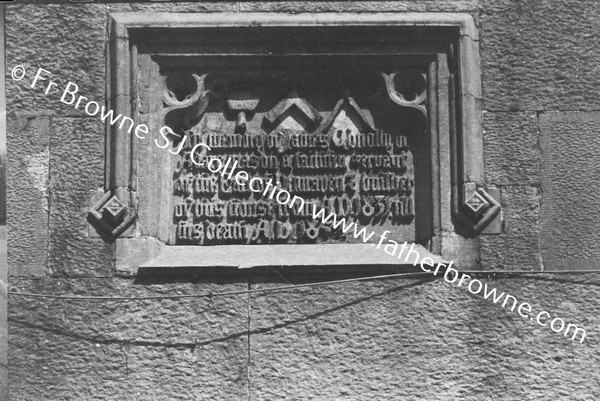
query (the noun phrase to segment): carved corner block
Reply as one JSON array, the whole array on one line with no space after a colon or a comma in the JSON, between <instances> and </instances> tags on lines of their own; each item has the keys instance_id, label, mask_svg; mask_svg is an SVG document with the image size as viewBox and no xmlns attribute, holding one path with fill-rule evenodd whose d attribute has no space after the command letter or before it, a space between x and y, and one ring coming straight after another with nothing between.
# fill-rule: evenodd
<instances>
[{"instance_id":1,"label":"carved corner block","mask_svg":"<svg viewBox=\"0 0 600 401\"><path fill-rule=\"evenodd\" d=\"M95 228L99 230L101 235L112 241L124 233L133 223L136 217L136 213L126 200L123 200L123 196L119 197L117 191L107 191L99 201L94 204L88 213L88 220Z\"/></svg>"},{"instance_id":2,"label":"carved corner block","mask_svg":"<svg viewBox=\"0 0 600 401\"><path fill-rule=\"evenodd\" d=\"M455 215L462 223L470 228L475 234L500 234L502 229L501 218L501 206L499 202L499 190L492 188L487 191L482 187L473 182L463 183L462 205Z\"/></svg>"}]
</instances>

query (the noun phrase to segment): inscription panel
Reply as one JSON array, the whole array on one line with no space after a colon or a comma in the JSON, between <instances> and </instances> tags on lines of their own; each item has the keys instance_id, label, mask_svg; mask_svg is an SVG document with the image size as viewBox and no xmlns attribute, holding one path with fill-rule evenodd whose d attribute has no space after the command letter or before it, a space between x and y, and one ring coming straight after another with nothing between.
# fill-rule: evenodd
<instances>
[{"instance_id":1,"label":"inscription panel","mask_svg":"<svg viewBox=\"0 0 600 401\"><path fill-rule=\"evenodd\" d=\"M165 104L171 107L166 113L165 121L175 132L171 152L175 154L172 182L172 219L171 243L195 245L293 243L356 243L373 231L380 233L388 229L398 241L415 241L415 164L410 142L423 134L423 113L408 113L389 97L386 86L406 83L378 71L369 69L352 73L321 70L312 72L296 66L284 74L273 69L242 74L234 67L231 71L178 71L165 74ZM424 74L409 71L402 77L417 80L407 86L410 90L423 92L425 87ZM326 216L334 214L325 224L315 215L323 207ZM247 180L235 181L235 175L242 170L247 174ZM187 98L196 100L181 107L172 106ZM210 146L207 151L200 143Z\"/></svg>"},{"instance_id":2,"label":"inscription panel","mask_svg":"<svg viewBox=\"0 0 600 401\"><path fill-rule=\"evenodd\" d=\"M500 218L499 205L486 190L483 174L477 29L470 14L398 14L324 13L309 16L291 14L154 14L145 13L110 13L110 99L116 114L131 115L137 122L149 124L149 139L122 135L122 130L114 126L107 129L105 193L90 209L89 220L95 229L106 235L105 241L116 240L132 252L148 249L147 258L160 254L154 266L192 266L212 263L202 259L213 258L222 248L193 245L226 244L222 247L231 249L233 261L220 261L222 266L238 265L234 260L237 254L246 266L262 265L257 255L293 251L278 264L303 265L302 249L312 251L313 246L246 246L245 244L316 242L324 264L337 260L341 249L369 249L365 247L338 247L339 242L353 242L356 238L333 232L326 224L313 241L294 237L277 239L263 230L255 236L244 231L245 240L231 240L232 233L225 233L218 239L206 240L206 224L231 224L232 222L257 227L266 214L275 226L278 204L272 210L265 203L277 203L254 193L243 194L243 187L220 194L221 178L191 165L184 174L177 165L185 162L194 133L226 137L234 133L248 138L263 137L258 144L242 140L239 149L212 149L211 156L244 158L238 162L257 169L253 175L275 178L277 184L309 187L312 192L298 195L328 206L333 195L323 193L322 183L288 184L277 181L280 177L312 176L379 175L389 172L396 176L414 179L411 196L414 218L370 218L355 214L359 213L357 203L351 222L367 221L366 229L374 231L373 243L383 234L398 241L413 241L425 245L431 252L461 254L457 247L471 254L478 246L473 235ZM332 135L331 126L338 115L345 114L362 135L378 131L406 139L406 171L400 175L394 162L361 159L386 153L379 149L339 150L339 137ZM331 134L323 148L268 152L264 139L271 133ZM199 173L199 192L185 195L180 188ZM345 171L335 158L309 158L314 153L343 154ZM157 134L166 124L178 134L169 141ZM275 155L278 162L264 161L262 167L256 156ZM295 209L280 223L298 223ZM232 206L227 211L228 203L256 202L255 206ZM366 195L381 199L390 198L385 192ZM343 196L361 199L360 177L357 193ZM469 256L461 259L474 267L477 261ZM189 263L176 257L181 251L189 256ZM188 227L178 238L177 226ZM314 225L310 215L305 221Z\"/></svg>"}]
</instances>

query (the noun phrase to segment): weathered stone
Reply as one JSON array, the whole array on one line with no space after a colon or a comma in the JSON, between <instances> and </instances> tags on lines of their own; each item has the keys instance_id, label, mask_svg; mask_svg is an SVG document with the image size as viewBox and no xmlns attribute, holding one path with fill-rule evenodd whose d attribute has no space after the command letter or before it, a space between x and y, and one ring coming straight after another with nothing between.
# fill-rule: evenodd
<instances>
[{"instance_id":1,"label":"weathered stone","mask_svg":"<svg viewBox=\"0 0 600 401\"><path fill-rule=\"evenodd\" d=\"M247 368L247 298L244 294L236 296L192 299L120 302L114 301L80 301L15 298L11 307L10 358L12 372L23 372L11 380L13 394L29 399L58 399L76 396L81 399L96 399L108 397L138 400L157 398L186 401L192 393L195 399L241 399L247 392L246 374ZM30 292L50 292L68 294L102 294L106 296L143 296L173 293L188 294L245 290L248 284L219 280L212 284L171 282L142 286L133 285L131 280L104 278L67 280L44 279L37 281L13 280L12 285L15 290Z\"/></svg>"},{"instance_id":2,"label":"weathered stone","mask_svg":"<svg viewBox=\"0 0 600 401\"><path fill-rule=\"evenodd\" d=\"M600 269L598 257L600 253L600 194L598 190L600 186L600 162L598 156L600 149L600 112L554 112L541 114L540 119L540 146L542 154L541 177L542 203L541 214L542 240L544 265L546 269L569 270Z\"/></svg>"},{"instance_id":3,"label":"weathered stone","mask_svg":"<svg viewBox=\"0 0 600 401\"><path fill-rule=\"evenodd\" d=\"M0 225L0 262L4 267L0 269L0 278L4 283L4 287L6 287L7 277L8 277L7 258L7 241L6 243L7 235L6 225Z\"/></svg>"},{"instance_id":4,"label":"weathered stone","mask_svg":"<svg viewBox=\"0 0 600 401\"><path fill-rule=\"evenodd\" d=\"M423 1L352 1L352 5L351 10L357 12L461 12L468 13L477 11L477 5L478 1L474 0L425 0Z\"/></svg>"},{"instance_id":5,"label":"weathered stone","mask_svg":"<svg viewBox=\"0 0 600 401\"><path fill-rule=\"evenodd\" d=\"M492 111L592 110L600 108L600 100L596 94L596 89L600 84L600 53L598 49L597 27L600 22L600 14L597 2L582 2L574 0L530 1L494 0L482 0L480 6L481 49L485 110Z\"/></svg>"},{"instance_id":6,"label":"weathered stone","mask_svg":"<svg viewBox=\"0 0 600 401\"><path fill-rule=\"evenodd\" d=\"M537 115L533 113L504 113L484 112L484 149L486 172L486 180L487 184L504 185L540 185L540 162L539 137Z\"/></svg>"},{"instance_id":7,"label":"weathered stone","mask_svg":"<svg viewBox=\"0 0 600 401\"><path fill-rule=\"evenodd\" d=\"M50 233L50 259L49 268L52 275L103 276L111 275L114 271L113 252L113 245L98 238L87 237L88 229L87 216L91 191L102 187L104 183L104 127L99 120L88 118L55 118L53 122L50 163L50 219L49 223Z\"/></svg>"},{"instance_id":8,"label":"weathered stone","mask_svg":"<svg viewBox=\"0 0 600 401\"><path fill-rule=\"evenodd\" d=\"M448 260L453 260L456 266L462 269L467 269L471 267L480 267L478 257L480 244L478 239L468 238L455 234L450 234L445 236L442 252Z\"/></svg>"},{"instance_id":9,"label":"weathered stone","mask_svg":"<svg viewBox=\"0 0 600 401\"><path fill-rule=\"evenodd\" d=\"M63 116L84 114L82 107L76 110L60 101L64 89L70 80L79 87L80 94L101 104L105 102L105 92L106 64L105 55L107 36L106 6L97 4L58 4L54 5L11 5L6 8L6 70L8 75L17 64L27 66L27 76L21 81L13 81L9 74L6 81L6 94L9 105L7 110L40 112L38 110L52 110L54 114ZM50 76L44 73L47 80L38 82L34 88L30 86L39 67L51 72ZM58 84L46 94L44 93L50 80Z\"/></svg>"},{"instance_id":10,"label":"weathered stone","mask_svg":"<svg viewBox=\"0 0 600 401\"><path fill-rule=\"evenodd\" d=\"M331 12L350 11L352 5L351 1L319 1L301 2L301 3L290 1L258 2L244 2L238 2L240 12L280 12L287 13L291 12L295 13L304 12L310 13Z\"/></svg>"},{"instance_id":11,"label":"weathered stone","mask_svg":"<svg viewBox=\"0 0 600 401\"><path fill-rule=\"evenodd\" d=\"M49 141L51 125L51 116L43 115L16 114L12 113L8 117L7 138L7 147L11 162L7 170L7 234L9 275L13 276L26 275L43 275L47 266L48 250L48 188L50 155L49 150Z\"/></svg>"},{"instance_id":12,"label":"weathered stone","mask_svg":"<svg viewBox=\"0 0 600 401\"><path fill-rule=\"evenodd\" d=\"M182 2L174 4L170 3L110 3L105 5L110 13L119 12L189 12L197 12L201 13L206 12L239 12L239 4L236 2L198 2L192 3Z\"/></svg>"},{"instance_id":13,"label":"weathered stone","mask_svg":"<svg viewBox=\"0 0 600 401\"><path fill-rule=\"evenodd\" d=\"M8 295L7 274L8 266L7 268L6 235L6 225L0 225L0 399L8 400L8 361L7 357L8 343L7 306Z\"/></svg>"},{"instance_id":14,"label":"weathered stone","mask_svg":"<svg viewBox=\"0 0 600 401\"><path fill-rule=\"evenodd\" d=\"M481 266L487 270L542 270L540 211L542 196L538 187L518 186L508 186L501 188L502 197L501 202L505 228L504 232L497 236L484 236L480 237L481 249Z\"/></svg>"},{"instance_id":15,"label":"weathered stone","mask_svg":"<svg viewBox=\"0 0 600 401\"><path fill-rule=\"evenodd\" d=\"M564 282L546 278L542 281L532 278L515 280L480 278L484 282L531 304L534 312L547 310L554 316L565 316L588 328L588 346L583 346L521 317L515 312L510 312L511 301L506 309L466 290L440 280L434 282L410 280L339 285L252 297L251 362L251 398L290 400L301 398L334 399L409 399L446 400L453 399L476 400L496 397L501 394L502 399L544 399L548 393L546 384L565 393L593 399L598 393L596 372L580 371L581 366L594 367L599 361L595 351L597 340L591 338L598 318L593 301L599 296L597 287L583 285L585 278ZM574 292L578 294L571 305L564 307L564 299Z\"/></svg>"}]
</instances>

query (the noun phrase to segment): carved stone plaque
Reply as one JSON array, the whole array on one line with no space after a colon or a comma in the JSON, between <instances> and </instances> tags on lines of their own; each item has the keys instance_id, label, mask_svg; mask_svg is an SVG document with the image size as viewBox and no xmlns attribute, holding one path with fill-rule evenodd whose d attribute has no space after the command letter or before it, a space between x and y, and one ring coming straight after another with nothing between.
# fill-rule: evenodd
<instances>
[{"instance_id":1,"label":"carved stone plaque","mask_svg":"<svg viewBox=\"0 0 600 401\"><path fill-rule=\"evenodd\" d=\"M90 207L89 220L107 241L116 240L125 252L147 255L143 267L306 265L361 263L365 265L396 264L396 259L362 241L372 233L371 244L385 233L390 240L416 242L429 252L461 257L465 265L476 265L477 234L499 232L501 216L497 190L487 187L484 179L477 27L471 16L460 14L414 14L324 13L319 15L208 13L173 14L111 13L110 40L110 107L149 127L145 138L113 126L107 128L105 194ZM355 260L340 260L340 252L363 255ZM129 269L126 261L117 260L117 268ZM236 183L238 171L248 176ZM326 213L315 219L314 208ZM174 132L163 137L165 126ZM319 258L307 258L318 249ZM211 165L220 167L216 173L208 169Z\"/></svg>"},{"instance_id":2,"label":"carved stone plaque","mask_svg":"<svg viewBox=\"0 0 600 401\"><path fill-rule=\"evenodd\" d=\"M200 70L165 75L164 103L167 111L165 120L176 134L171 151L177 153L172 181L172 240L176 244L206 245L217 244L316 243L362 242L363 236L353 234L364 227L367 233L389 230L397 240L415 241L415 168L409 138L422 137L425 116L421 113L408 113L389 94L397 87L413 91L415 111L422 106L426 86L424 74L413 70L396 70L392 73L365 62L325 63L316 69L301 61L262 61L262 70L242 69L233 63L226 68ZM334 212L337 228L333 224L333 215L326 224L313 215L322 208L326 210L325 217ZM248 172L248 181L239 183L234 178L238 171ZM200 147L199 143L208 145L210 151ZM195 100L185 102L179 98Z\"/></svg>"}]
</instances>

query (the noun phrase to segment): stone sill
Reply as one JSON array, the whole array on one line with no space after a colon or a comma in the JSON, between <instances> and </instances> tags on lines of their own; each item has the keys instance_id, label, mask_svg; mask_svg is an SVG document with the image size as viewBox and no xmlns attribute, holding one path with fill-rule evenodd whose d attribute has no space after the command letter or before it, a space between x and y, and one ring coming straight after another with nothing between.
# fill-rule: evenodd
<instances>
[{"instance_id":1,"label":"stone sill","mask_svg":"<svg viewBox=\"0 0 600 401\"><path fill-rule=\"evenodd\" d=\"M169 268L184 267L207 268L229 268L246 269L256 267L317 267L324 266L329 267L352 266L396 266L412 264L416 259L421 260L426 257L433 259L435 264L442 263L449 263L437 255L434 255L421 245L415 244L414 249L419 255L411 258L406 263L403 256L400 260L395 256L391 256L383 251L385 244L378 250L374 244L327 244L323 245L305 244L303 245L227 245L205 246L163 246L158 256L139 266L141 268Z\"/></svg>"},{"instance_id":2,"label":"stone sill","mask_svg":"<svg viewBox=\"0 0 600 401\"><path fill-rule=\"evenodd\" d=\"M407 262L384 252L385 243L378 250L374 244L327 244L317 245L313 244L291 245L224 245L206 246L166 245L153 237L129 239L117 239L116 270L120 276L136 276L139 269L155 270L176 268L223 269L247 269L257 267L290 267L302 268L371 267L376 266L387 267L411 266L417 257L413 256ZM415 243L414 247L420 261L426 257L433 259L435 266L439 263L447 264L449 262L438 255L433 254L421 245Z\"/></svg>"}]
</instances>

